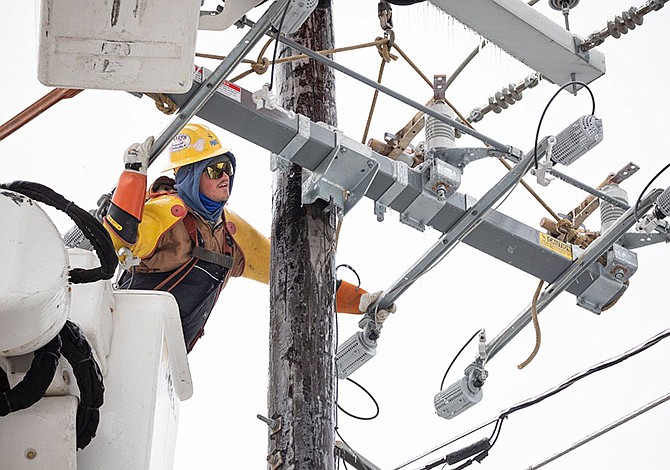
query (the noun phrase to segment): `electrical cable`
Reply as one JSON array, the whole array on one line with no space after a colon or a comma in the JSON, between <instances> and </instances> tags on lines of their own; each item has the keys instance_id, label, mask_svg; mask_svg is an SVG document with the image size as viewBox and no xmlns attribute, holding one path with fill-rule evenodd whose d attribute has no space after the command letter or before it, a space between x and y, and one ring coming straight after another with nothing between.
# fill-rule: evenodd
<instances>
[{"instance_id":1,"label":"electrical cable","mask_svg":"<svg viewBox=\"0 0 670 470\"><path fill-rule=\"evenodd\" d=\"M458 352L449 365L444 374L440 385L440 391L442 391L443 390L445 381L448 374L450 370L459 356L475 337L479 334L481 330L477 330L472 336L462 347Z\"/></svg>"},{"instance_id":2,"label":"electrical cable","mask_svg":"<svg viewBox=\"0 0 670 470\"><path fill-rule=\"evenodd\" d=\"M91 347L84 334L76 324L68 320L59 335L62 341L61 354L69 362L72 367L80 394L76 418L76 441L78 449L83 449L88 445L96 434L99 423L99 409L102 405L104 400L104 387L102 374L95 358Z\"/></svg>"},{"instance_id":3,"label":"electrical cable","mask_svg":"<svg viewBox=\"0 0 670 470\"><path fill-rule=\"evenodd\" d=\"M361 417L348 412L344 409L337 402L337 408L344 413L349 416L355 419L366 421L375 419L379 415L380 409L378 403L371 393L361 385L352 379L347 377L346 381L347 380L351 382L362 390L370 397L374 404L376 408L376 412L370 417Z\"/></svg>"},{"instance_id":4,"label":"electrical cable","mask_svg":"<svg viewBox=\"0 0 670 470\"><path fill-rule=\"evenodd\" d=\"M669 163L663 167L649 182L644 188L637 199L634 208L634 215L636 222L639 221L638 211L640 203L644 195L654 181L663 173L670 167L670 163Z\"/></svg>"},{"instance_id":5,"label":"electrical cable","mask_svg":"<svg viewBox=\"0 0 670 470\"><path fill-rule=\"evenodd\" d=\"M534 149L534 157L535 169L538 169L537 150L541 125L548 109L551 104L561 91L571 85L580 85L586 89L589 93L592 101L592 106L591 115L595 115L595 106L596 108L595 99L593 93L586 83L581 82L573 80L561 86L554 94L548 102L543 111L540 118L537 129L535 138Z\"/></svg>"},{"instance_id":6,"label":"electrical cable","mask_svg":"<svg viewBox=\"0 0 670 470\"><path fill-rule=\"evenodd\" d=\"M21 381L11 389L0 394L0 418L14 412L29 408L40 400L45 394L55 375L61 354L61 348L62 344L60 335L57 335L45 345L34 351L32 361L30 367Z\"/></svg>"},{"instance_id":7,"label":"electrical cable","mask_svg":"<svg viewBox=\"0 0 670 470\"><path fill-rule=\"evenodd\" d=\"M629 358L634 356L642 352L666 338L670 336L670 329L667 329L634 348L631 349L620 355L597 364L586 370L574 375L559 385L537 396L519 403L500 413L499 417L506 417L515 412L529 407L538 403L564 390L580 380L590 375L618 364Z\"/></svg>"},{"instance_id":8,"label":"electrical cable","mask_svg":"<svg viewBox=\"0 0 670 470\"><path fill-rule=\"evenodd\" d=\"M443 468L447 465L453 465L468 459L468 460L457 467L454 470L462 469L470 465L475 461L479 463L488 456L489 452L497 441L501 431L504 418L500 418L495 421L495 426L490 437L481 439L467 446L448 453L443 457L438 459L423 466L420 470L430 470L444 463Z\"/></svg>"},{"instance_id":9,"label":"electrical cable","mask_svg":"<svg viewBox=\"0 0 670 470\"><path fill-rule=\"evenodd\" d=\"M74 268L69 271L69 282L74 283L87 283L112 278L118 264L118 259L110 235L101 223L95 217L51 189L38 183L23 181L15 181L7 184L0 184L0 189L5 189L19 193L37 201L47 204L67 214L75 223L92 245L100 261L101 266L89 269Z\"/></svg>"},{"instance_id":10,"label":"electrical cable","mask_svg":"<svg viewBox=\"0 0 670 470\"><path fill-rule=\"evenodd\" d=\"M570 447L553 455L539 463L531 466L526 470L536 470L576 449L589 442L599 437L621 425L649 411L657 406L670 400L670 393L666 393L666 394L650 402L641 408L615 421L610 424L572 444Z\"/></svg>"},{"instance_id":11,"label":"electrical cable","mask_svg":"<svg viewBox=\"0 0 670 470\"><path fill-rule=\"evenodd\" d=\"M278 29L276 33L275 43L272 62L271 70L271 74L269 87L269 91L271 91L273 86L274 75L275 63L277 56L279 42L279 38L284 22L287 12L292 2L287 2L286 6L282 15Z\"/></svg>"},{"instance_id":12,"label":"electrical cable","mask_svg":"<svg viewBox=\"0 0 670 470\"><path fill-rule=\"evenodd\" d=\"M601 362L581 372L574 375L558 385L535 397L522 401L503 411L497 416L462 434L420 455L393 469L394 470L399 470L414 462L451 444L495 422L501 421L517 411L527 408L540 402L564 390L583 378L618 364L646 350L655 345L664 339L670 337L670 329L666 329L639 345L617 356Z\"/></svg>"}]
</instances>

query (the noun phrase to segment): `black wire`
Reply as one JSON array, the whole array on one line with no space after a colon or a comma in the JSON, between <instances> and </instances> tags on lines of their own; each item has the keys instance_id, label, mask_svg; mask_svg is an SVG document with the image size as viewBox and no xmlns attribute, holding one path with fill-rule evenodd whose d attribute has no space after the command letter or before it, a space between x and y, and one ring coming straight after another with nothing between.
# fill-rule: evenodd
<instances>
[{"instance_id":1,"label":"black wire","mask_svg":"<svg viewBox=\"0 0 670 470\"><path fill-rule=\"evenodd\" d=\"M496 427L494 428L494 432L492 436L489 440L492 449L493 445L494 446L498 439L500 435L503 423L505 418L500 418L496 423Z\"/></svg>"},{"instance_id":2,"label":"black wire","mask_svg":"<svg viewBox=\"0 0 670 470\"><path fill-rule=\"evenodd\" d=\"M618 364L650 348L670 336L670 329L666 329L640 345L616 357L600 363L588 369L573 376L558 386L551 389L538 396L515 405L500 413L496 421L496 428L494 428L494 435L497 427L497 434L492 444L496 442L500 433L503 420L509 417L514 412L527 408L544 400L567 388L578 381L590 375ZM491 424L491 422L483 424L463 435L439 447L434 449L427 454L420 457L421 458L425 457L429 454L437 451ZM418 458L396 468L402 468L420 459Z\"/></svg>"},{"instance_id":3,"label":"black wire","mask_svg":"<svg viewBox=\"0 0 670 470\"><path fill-rule=\"evenodd\" d=\"M347 264L341 264L337 266L336 267L336 273L338 269L342 267L346 268L353 272L357 279L358 285L357 284L357 289L360 288L361 282L361 280L358 274L355 269L351 266Z\"/></svg>"},{"instance_id":4,"label":"black wire","mask_svg":"<svg viewBox=\"0 0 670 470\"><path fill-rule=\"evenodd\" d=\"M558 386L538 396L515 405L500 414L500 418L504 418L517 411L527 408L540 402L564 390L580 380L590 375L618 364L642 352L666 338L670 336L670 328L660 333L638 347L634 348L619 356L603 362L573 376Z\"/></svg>"},{"instance_id":5,"label":"black wire","mask_svg":"<svg viewBox=\"0 0 670 470\"><path fill-rule=\"evenodd\" d=\"M595 99L593 94L591 90L585 83L578 81L570 81L559 88L548 102L543 111L540 119L538 125L535 138L534 149L534 157L535 169L539 168L538 167L537 150L540 130L542 122L548 109L550 105L562 90L571 85L580 85L587 89L591 97L592 103L592 108L591 115L595 115Z\"/></svg>"},{"instance_id":6,"label":"black wire","mask_svg":"<svg viewBox=\"0 0 670 470\"><path fill-rule=\"evenodd\" d=\"M282 15L275 39L275 43L272 62L271 70L271 74L269 87L269 91L271 91L273 86L275 63L277 55L278 49L279 39L286 15L289 8L291 2L287 2L287 4Z\"/></svg>"},{"instance_id":7,"label":"black wire","mask_svg":"<svg viewBox=\"0 0 670 470\"><path fill-rule=\"evenodd\" d=\"M350 378L346 379L351 382L357 386L367 394L372 400L376 408L376 411L374 415L370 417L361 417L348 412L344 409L337 402L337 408L347 415L353 418L360 420L372 420L376 418L379 414L380 410L378 403L370 392L361 385L355 381Z\"/></svg>"},{"instance_id":8,"label":"black wire","mask_svg":"<svg viewBox=\"0 0 670 470\"><path fill-rule=\"evenodd\" d=\"M636 201L634 208L634 215L636 222L639 221L638 211L641 200L644 195L653 182L664 172L670 167L670 163L669 163L661 169L649 182L642 191Z\"/></svg>"},{"instance_id":9,"label":"black wire","mask_svg":"<svg viewBox=\"0 0 670 470\"><path fill-rule=\"evenodd\" d=\"M457 359L463 351L474 338L479 334L481 330L477 330L470 339L466 342L453 359L447 369L442 379L440 386L440 391L442 391L444 386L444 383L446 379L447 375Z\"/></svg>"}]
</instances>

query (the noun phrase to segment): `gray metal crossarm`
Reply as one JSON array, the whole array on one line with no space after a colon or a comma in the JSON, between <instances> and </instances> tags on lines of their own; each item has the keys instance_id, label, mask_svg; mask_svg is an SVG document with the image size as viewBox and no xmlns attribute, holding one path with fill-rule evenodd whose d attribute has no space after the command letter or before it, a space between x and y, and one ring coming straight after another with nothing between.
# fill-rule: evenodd
<instances>
[{"instance_id":1,"label":"gray metal crossarm","mask_svg":"<svg viewBox=\"0 0 670 470\"><path fill-rule=\"evenodd\" d=\"M559 85L563 85L575 79L588 84L605 73L605 65L604 56L596 50L591 50L585 53L577 49L582 40L520 0L429 0L437 7L453 17L551 81Z\"/></svg>"},{"instance_id":2,"label":"gray metal crossarm","mask_svg":"<svg viewBox=\"0 0 670 470\"><path fill-rule=\"evenodd\" d=\"M302 116L291 119L278 110L257 109L251 93L236 85L224 82L196 115L276 154L286 151L290 161L312 171L316 170L332 153L338 144L348 150L339 158L372 159L378 166L364 194L376 203L378 215L384 207L398 212L402 221L418 229L430 227L444 234L477 202L473 197L457 193L443 201L438 201L436 193L425 187L427 175L402 163L362 148L351 139L339 138L333 129L317 124ZM462 241L467 244L525 272L551 283L570 265L578 248L562 243L527 225L500 212L493 211ZM577 296L590 286L600 274L596 266L579 277L567 290ZM198 68L192 89L189 93L169 96L180 106L184 104L208 75L209 71ZM343 181L338 183L341 187L345 185ZM345 188L352 191L356 188Z\"/></svg>"}]
</instances>

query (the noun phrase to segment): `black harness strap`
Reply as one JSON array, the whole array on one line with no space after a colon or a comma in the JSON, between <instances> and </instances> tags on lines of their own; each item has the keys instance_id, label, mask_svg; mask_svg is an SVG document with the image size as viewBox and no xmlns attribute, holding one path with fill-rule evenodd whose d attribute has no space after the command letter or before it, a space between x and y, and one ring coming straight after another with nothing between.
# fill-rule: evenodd
<instances>
[{"instance_id":1,"label":"black harness strap","mask_svg":"<svg viewBox=\"0 0 670 470\"><path fill-rule=\"evenodd\" d=\"M195 258L202 260L224 267L228 269L232 268L233 264L233 257L225 254L218 253L208 250L207 250L197 245L193 247L192 256Z\"/></svg>"},{"instance_id":2,"label":"black harness strap","mask_svg":"<svg viewBox=\"0 0 670 470\"><path fill-rule=\"evenodd\" d=\"M192 214L188 213L183 221L189 235L194 245L192 255L194 258L209 262L223 267L229 269L233 268L233 263L232 248L228 236L227 230L224 225L223 249L224 253L220 253L208 250L203 247L203 240L196 226L195 220Z\"/></svg>"}]
</instances>

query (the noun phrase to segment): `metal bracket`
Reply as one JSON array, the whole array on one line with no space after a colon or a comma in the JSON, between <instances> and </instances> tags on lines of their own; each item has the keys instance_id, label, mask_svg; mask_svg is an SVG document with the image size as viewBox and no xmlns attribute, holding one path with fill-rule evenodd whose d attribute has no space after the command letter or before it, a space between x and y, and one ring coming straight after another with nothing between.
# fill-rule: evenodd
<instances>
[{"instance_id":1,"label":"metal bracket","mask_svg":"<svg viewBox=\"0 0 670 470\"><path fill-rule=\"evenodd\" d=\"M273 453L268 455L266 459L271 469L271 470L275 470L283 465L283 459L280 451L276 451Z\"/></svg>"},{"instance_id":2,"label":"metal bracket","mask_svg":"<svg viewBox=\"0 0 670 470\"><path fill-rule=\"evenodd\" d=\"M298 131L285 147L277 154L273 153L271 155L271 171L282 170L288 170L292 159L304 146L309 141L311 133L311 120L304 115L298 114Z\"/></svg>"},{"instance_id":3,"label":"metal bracket","mask_svg":"<svg viewBox=\"0 0 670 470\"><path fill-rule=\"evenodd\" d=\"M610 228L607 232L590 244L570 266L555 280L546 288L537 300L536 308L539 313L572 283L580 274L588 269L602 254L606 253L613 244L635 224L634 208L629 208ZM529 304L524 311L519 315L499 334L486 346L490 360L518 334L531 320L531 308ZM654 190L640 202L638 215L644 214L651 209L653 203L663 190Z\"/></svg>"},{"instance_id":4,"label":"metal bracket","mask_svg":"<svg viewBox=\"0 0 670 470\"><path fill-rule=\"evenodd\" d=\"M340 441L335 441L335 454L358 470L379 470L381 469L368 460L352 450L348 445Z\"/></svg>"},{"instance_id":5,"label":"metal bracket","mask_svg":"<svg viewBox=\"0 0 670 470\"><path fill-rule=\"evenodd\" d=\"M607 252L607 264L604 266L598 263L599 276L582 294L577 297L577 304L585 309L597 314L602 313L604 307L609 304L626 288L625 284L636 271L638 266L637 261L637 255L631 251L616 244Z\"/></svg>"},{"instance_id":6,"label":"metal bracket","mask_svg":"<svg viewBox=\"0 0 670 470\"><path fill-rule=\"evenodd\" d=\"M506 155L501 152L490 148L473 148L462 147L458 148L452 148L443 150L441 155L445 161L462 169L470 163L477 160L489 157L500 156Z\"/></svg>"},{"instance_id":7,"label":"metal bracket","mask_svg":"<svg viewBox=\"0 0 670 470\"><path fill-rule=\"evenodd\" d=\"M331 152L303 183L302 204L312 204L318 199L329 202L342 209L345 215L364 196L379 168L378 162L372 158L372 152L370 148L362 145L345 136L339 131L335 130L335 146Z\"/></svg>"},{"instance_id":8,"label":"metal bracket","mask_svg":"<svg viewBox=\"0 0 670 470\"><path fill-rule=\"evenodd\" d=\"M670 242L670 233L653 233L649 234L645 233L626 233L620 241L620 245L628 249L634 249L647 246L654 244L663 242L668 243Z\"/></svg>"}]
</instances>

